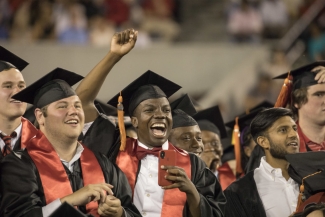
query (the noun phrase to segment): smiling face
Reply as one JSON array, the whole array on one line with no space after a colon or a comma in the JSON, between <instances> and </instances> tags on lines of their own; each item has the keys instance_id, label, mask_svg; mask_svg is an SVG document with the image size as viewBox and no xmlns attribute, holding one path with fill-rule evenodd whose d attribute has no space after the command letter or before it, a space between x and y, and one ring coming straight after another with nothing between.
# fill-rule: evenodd
<instances>
[{"instance_id":1,"label":"smiling face","mask_svg":"<svg viewBox=\"0 0 325 217\"><path fill-rule=\"evenodd\" d=\"M273 125L268 129L265 136L261 136L257 138L258 143L268 152L269 152L272 158L285 160L285 155L288 154L299 153L299 137L297 131L297 126L293 119L288 116L284 116L275 121Z\"/></svg>"},{"instance_id":2,"label":"smiling face","mask_svg":"<svg viewBox=\"0 0 325 217\"><path fill-rule=\"evenodd\" d=\"M79 97L75 95L70 97L59 100L52 103L47 106L46 114L39 109L35 109L35 114L40 125L40 129L46 136L49 140L54 139L60 138L63 140L67 139L72 140L77 139L81 132L83 128L84 124L84 114Z\"/></svg>"},{"instance_id":3,"label":"smiling face","mask_svg":"<svg viewBox=\"0 0 325 217\"><path fill-rule=\"evenodd\" d=\"M200 129L198 125L194 125L196 126L180 127L176 128L172 130L169 139L170 142L177 147L189 152L196 154L198 156L200 156L203 151L204 146L202 140L201 133Z\"/></svg>"},{"instance_id":4,"label":"smiling face","mask_svg":"<svg viewBox=\"0 0 325 217\"><path fill-rule=\"evenodd\" d=\"M134 111L133 116L131 119L133 125L137 130L138 138L140 142L150 147L158 147L163 145L167 140L169 136L172 126L172 118L170 105L166 97L154 99L148 99L143 101L138 105Z\"/></svg>"},{"instance_id":5,"label":"smiling face","mask_svg":"<svg viewBox=\"0 0 325 217\"><path fill-rule=\"evenodd\" d=\"M23 115L26 110L27 104L13 99L11 97L26 87L26 85L24 79L22 75L17 69L13 68L10 68L12 69L1 71L0 74L0 118L3 119L9 119L13 120L14 119L19 118Z\"/></svg>"},{"instance_id":6,"label":"smiling face","mask_svg":"<svg viewBox=\"0 0 325 217\"><path fill-rule=\"evenodd\" d=\"M298 110L299 119L303 118L316 124L321 125L325 125L325 84L317 84L309 87L308 86L307 93L307 101L304 105L303 103ZM298 104L295 104L295 107L298 108Z\"/></svg>"},{"instance_id":7,"label":"smiling face","mask_svg":"<svg viewBox=\"0 0 325 217\"><path fill-rule=\"evenodd\" d=\"M217 162L218 166L220 164L220 160L223 153L222 144L219 135L213 132L205 130L202 130L202 140L204 145L204 149L202 154L201 155L202 160L206 163L209 168L210 166L213 161L216 162Z\"/></svg>"}]
</instances>

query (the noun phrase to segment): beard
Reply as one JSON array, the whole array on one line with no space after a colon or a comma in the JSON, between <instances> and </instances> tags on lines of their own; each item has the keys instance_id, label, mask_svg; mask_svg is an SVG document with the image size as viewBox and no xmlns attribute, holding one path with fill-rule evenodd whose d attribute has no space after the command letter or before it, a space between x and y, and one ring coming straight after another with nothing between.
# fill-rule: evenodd
<instances>
[{"instance_id":1,"label":"beard","mask_svg":"<svg viewBox=\"0 0 325 217\"><path fill-rule=\"evenodd\" d=\"M272 157L277 159L286 160L285 155L289 154L285 148L281 145L279 144L275 144L270 137L269 139L268 137L270 144L270 153Z\"/></svg>"}]
</instances>

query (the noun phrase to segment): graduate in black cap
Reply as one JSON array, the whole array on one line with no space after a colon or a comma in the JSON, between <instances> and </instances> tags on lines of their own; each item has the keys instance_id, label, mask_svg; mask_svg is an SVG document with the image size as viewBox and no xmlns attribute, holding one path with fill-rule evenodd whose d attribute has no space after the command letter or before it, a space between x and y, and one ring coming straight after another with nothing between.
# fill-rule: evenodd
<instances>
[{"instance_id":1,"label":"graduate in black cap","mask_svg":"<svg viewBox=\"0 0 325 217\"><path fill-rule=\"evenodd\" d=\"M133 126L137 129L138 139L127 138L124 146L123 141L123 128L121 131L121 145L116 162L117 164L127 176L133 192L133 201L143 216L162 217L172 217L191 216L195 217L212 216L223 216L223 212L220 208L220 204L225 202L219 183L213 173L207 169L203 161L193 154L185 152L173 146L168 140L173 124L171 108L167 98L180 89L180 86L151 71L148 71L130 84L112 99L108 103L112 105L117 105L120 115L123 114L120 109L124 108L124 112L130 116ZM165 178L174 183L170 185L162 187L158 185L158 152L165 149L176 151L176 166L163 165L162 169L167 170L167 175ZM119 116L119 126L121 120Z\"/></svg>"},{"instance_id":2,"label":"graduate in black cap","mask_svg":"<svg viewBox=\"0 0 325 217\"><path fill-rule=\"evenodd\" d=\"M85 128L83 131L82 142L95 152L99 152L111 157L111 148L118 139L119 133L118 129L116 129L115 124L110 121L107 115L99 112L95 105L94 101L98 94L107 76L114 66L117 63L128 53L132 50L135 45L137 38L137 34L138 32L132 29L129 29L122 32L115 33L111 41L110 51L107 54L87 75L84 80L80 83L76 89L76 92L80 99L85 113Z\"/></svg>"},{"instance_id":3,"label":"graduate in black cap","mask_svg":"<svg viewBox=\"0 0 325 217\"><path fill-rule=\"evenodd\" d=\"M0 45L0 162L4 155L8 154L13 150L18 150L25 147L25 143L37 133L36 129L29 121L22 117L22 116L26 110L27 104L23 102L13 99L12 96L26 87L25 81L21 72L28 64L28 63L14 54L4 48Z\"/></svg>"},{"instance_id":4,"label":"graduate in black cap","mask_svg":"<svg viewBox=\"0 0 325 217\"><path fill-rule=\"evenodd\" d=\"M202 140L201 131L197 123L191 116L197 113L191 100L189 96L185 94L170 104L172 110L173 122L173 126L170 135L168 139L173 145L188 152L196 154L199 158L203 150L204 146Z\"/></svg>"},{"instance_id":5,"label":"graduate in black cap","mask_svg":"<svg viewBox=\"0 0 325 217\"><path fill-rule=\"evenodd\" d=\"M15 99L27 102L34 105L36 118L40 128L37 134L26 145L26 149L8 155L4 158L0 168L1 174L0 191L2 195L0 210L0 216L48 216L63 203L66 202L78 208L81 212L98 216L112 216L116 217L127 216L140 216L132 201L131 189L123 172L102 154L95 154L89 149L78 142L78 138L84 125L84 115L81 102L71 86L80 81L83 77L72 72L59 68L52 71L13 97Z\"/></svg>"},{"instance_id":6,"label":"graduate in black cap","mask_svg":"<svg viewBox=\"0 0 325 217\"><path fill-rule=\"evenodd\" d=\"M289 109L281 108L271 108L264 110L256 115L251 124L251 134L255 142L263 148L265 152L265 157L262 157L260 166L253 171L251 171L241 178L234 182L224 191L227 201L225 208L225 216L258 217L271 217L288 216L292 214L296 209L299 191L299 186L297 182L290 178L288 170L289 163L285 158L287 154L299 153L299 139L297 131L297 126L293 118L293 114Z\"/></svg>"},{"instance_id":7,"label":"graduate in black cap","mask_svg":"<svg viewBox=\"0 0 325 217\"><path fill-rule=\"evenodd\" d=\"M325 61L319 61L301 67L288 73L275 77L275 79L285 79L285 83L280 93L275 107L284 107L288 104L298 118L297 125L298 123L298 131L300 138L300 152L325 150L325 108L324 104L325 100Z\"/></svg>"},{"instance_id":8,"label":"graduate in black cap","mask_svg":"<svg viewBox=\"0 0 325 217\"><path fill-rule=\"evenodd\" d=\"M261 146L257 146L250 132L250 124L256 115L264 109L273 107L273 104L267 101L263 101L263 102L257 105L251 109L248 113L244 113L238 116L238 124L240 132L240 149L241 153L240 154L241 158L240 161L242 170L244 170L244 174L256 168L260 165L260 158L265 156L263 148ZM229 128L233 129L236 123L234 120L224 124Z\"/></svg>"},{"instance_id":9,"label":"graduate in black cap","mask_svg":"<svg viewBox=\"0 0 325 217\"><path fill-rule=\"evenodd\" d=\"M197 121L199 126L202 133L202 138L204 146L204 149L201 157L208 167L214 172L216 172L217 167L221 165L221 157L223 153L221 139L226 138L227 134L221 114L218 106L213 106L213 107L200 111L192 117Z\"/></svg>"}]
</instances>

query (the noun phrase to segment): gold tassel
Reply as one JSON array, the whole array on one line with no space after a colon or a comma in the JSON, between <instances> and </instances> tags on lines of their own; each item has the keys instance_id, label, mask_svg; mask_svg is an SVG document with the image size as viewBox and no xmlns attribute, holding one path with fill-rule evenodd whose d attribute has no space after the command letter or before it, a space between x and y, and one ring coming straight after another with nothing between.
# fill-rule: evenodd
<instances>
[{"instance_id":1,"label":"gold tassel","mask_svg":"<svg viewBox=\"0 0 325 217\"><path fill-rule=\"evenodd\" d=\"M123 99L120 91L120 96L118 98L117 112L118 114L118 124L120 132L120 136L121 142L120 149L118 150L123 151L124 151L126 146L126 134L124 122L124 112L123 103L122 105Z\"/></svg>"},{"instance_id":2,"label":"gold tassel","mask_svg":"<svg viewBox=\"0 0 325 217\"><path fill-rule=\"evenodd\" d=\"M288 76L285 80L278 97L276 102L274 106L275 107L286 107L287 104L290 100L290 96L292 89L292 83L293 79L292 74L291 76L289 71Z\"/></svg>"},{"instance_id":3,"label":"gold tassel","mask_svg":"<svg viewBox=\"0 0 325 217\"><path fill-rule=\"evenodd\" d=\"M243 170L241 166L241 158L240 141L240 134L238 122L238 117L236 117L235 122L235 124L233 134L233 143L235 151L236 166L236 170L237 176L242 174L243 172Z\"/></svg>"}]
</instances>

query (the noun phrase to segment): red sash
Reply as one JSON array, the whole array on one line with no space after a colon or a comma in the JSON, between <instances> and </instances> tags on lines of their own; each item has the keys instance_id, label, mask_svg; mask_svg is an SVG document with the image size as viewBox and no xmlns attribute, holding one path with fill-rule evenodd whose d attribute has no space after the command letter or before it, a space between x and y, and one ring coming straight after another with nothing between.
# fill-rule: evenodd
<instances>
[{"instance_id":1,"label":"red sash","mask_svg":"<svg viewBox=\"0 0 325 217\"><path fill-rule=\"evenodd\" d=\"M68 177L59 157L53 147L43 133L39 131L35 138L31 139L27 146L27 150L29 154L37 168L40 175L46 201L46 204L48 204L55 200L66 196L73 193ZM95 155L87 147L83 146L84 150L80 158L83 180L84 187L85 186L90 184L105 183L104 175ZM97 211L98 207L98 202L91 202L86 205L87 213L100 217Z\"/></svg>"},{"instance_id":2,"label":"red sash","mask_svg":"<svg viewBox=\"0 0 325 217\"><path fill-rule=\"evenodd\" d=\"M313 195L308 198L307 200L300 204L300 207L299 205L297 213L303 212L306 206L313 203L318 204L322 202L324 203L325 201L325 192L320 192L318 193Z\"/></svg>"},{"instance_id":3,"label":"red sash","mask_svg":"<svg viewBox=\"0 0 325 217\"><path fill-rule=\"evenodd\" d=\"M227 162L218 168L218 175L220 184L222 188L222 190L225 190L230 184L236 180L236 176L234 175L232 170Z\"/></svg>"},{"instance_id":4,"label":"red sash","mask_svg":"<svg viewBox=\"0 0 325 217\"><path fill-rule=\"evenodd\" d=\"M138 164L139 162L136 156L137 140L131 138L127 138L125 151L120 151L117 157L116 163L119 167L125 174L128 180L132 190L132 196L134 193L135 183L138 170ZM178 217L182 217L183 209L187 200L186 193L182 192L178 189L169 189L164 192L163 205L162 203L161 217L171 217L169 216ZM175 150L177 155L176 160L176 166L180 167L184 169L189 179L191 179L191 166L190 159L189 155L182 150L175 147L169 142L169 150Z\"/></svg>"},{"instance_id":5,"label":"red sash","mask_svg":"<svg viewBox=\"0 0 325 217\"><path fill-rule=\"evenodd\" d=\"M22 128L21 132L22 132L21 136L21 140L20 149L24 149L26 147L26 143L37 134L38 131L32 123L31 123L26 119L22 117L21 119L22 123Z\"/></svg>"}]
</instances>

